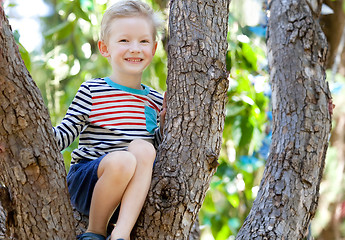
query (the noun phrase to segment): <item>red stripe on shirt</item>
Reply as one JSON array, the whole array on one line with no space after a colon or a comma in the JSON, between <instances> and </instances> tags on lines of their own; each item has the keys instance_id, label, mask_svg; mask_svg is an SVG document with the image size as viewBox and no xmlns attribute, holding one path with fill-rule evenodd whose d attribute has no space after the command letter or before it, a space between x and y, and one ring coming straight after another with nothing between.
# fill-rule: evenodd
<instances>
[{"instance_id":1,"label":"red stripe on shirt","mask_svg":"<svg viewBox=\"0 0 345 240\"><path fill-rule=\"evenodd\" d=\"M140 100L132 99L127 99L123 100L119 100L109 101L105 101L93 103L93 105L98 105L110 103L114 103L125 102L135 102L144 103Z\"/></svg>"},{"instance_id":2,"label":"red stripe on shirt","mask_svg":"<svg viewBox=\"0 0 345 240\"><path fill-rule=\"evenodd\" d=\"M95 114L91 114L90 117L91 118L95 117L108 115L115 114L129 113L138 114L143 114L143 112L137 111L118 111L114 112L108 112Z\"/></svg>"},{"instance_id":3,"label":"red stripe on shirt","mask_svg":"<svg viewBox=\"0 0 345 240\"><path fill-rule=\"evenodd\" d=\"M107 98L116 97L131 96L131 94L123 93L119 94L121 93L119 93L115 94L103 95L97 96L93 96L92 99Z\"/></svg>"},{"instance_id":4,"label":"red stripe on shirt","mask_svg":"<svg viewBox=\"0 0 345 240\"><path fill-rule=\"evenodd\" d=\"M145 117L138 117L126 116L122 116L120 117L116 117L103 119L92 121L90 122L93 123L94 123L106 121L118 120L123 119L129 119L142 120L146 120Z\"/></svg>"},{"instance_id":5,"label":"red stripe on shirt","mask_svg":"<svg viewBox=\"0 0 345 240\"><path fill-rule=\"evenodd\" d=\"M109 109L118 108L138 108L143 109L144 107L145 106L131 105L121 105L119 106L113 106L98 108L92 109L92 111L97 111Z\"/></svg>"},{"instance_id":6,"label":"red stripe on shirt","mask_svg":"<svg viewBox=\"0 0 345 240\"><path fill-rule=\"evenodd\" d=\"M110 126L115 126L126 125L137 126L139 125L144 126L147 124L145 123L117 123L113 124L106 124L100 125L101 127Z\"/></svg>"},{"instance_id":7,"label":"red stripe on shirt","mask_svg":"<svg viewBox=\"0 0 345 240\"><path fill-rule=\"evenodd\" d=\"M138 98L143 100L144 101L148 101L150 103L150 107L154 109L159 112L160 110L153 101L149 98L142 97L140 96L135 96Z\"/></svg>"}]
</instances>

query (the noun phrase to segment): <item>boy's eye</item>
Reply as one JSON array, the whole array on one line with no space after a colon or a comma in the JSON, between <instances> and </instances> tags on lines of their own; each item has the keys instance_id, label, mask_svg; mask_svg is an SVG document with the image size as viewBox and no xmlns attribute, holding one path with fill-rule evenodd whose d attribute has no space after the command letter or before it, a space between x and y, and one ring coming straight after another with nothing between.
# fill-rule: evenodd
<instances>
[{"instance_id":1,"label":"boy's eye","mask_svg":"<svg viewBox=\"0 0 345 240\"><path fill-rule=\"evenodd\" d=\"M141 43L149 43L149 40L142 40Z\"/></svg>"},{"instance_id":2,"label":"boy's eye","mask_svg":"<svg viewBox=\"0 0 345 240\"><path fill-rule=\"evenodd\" d=\"M122 39L118 42L128 42L128 40L126 39Z\"/></svg>"}]
</instances>

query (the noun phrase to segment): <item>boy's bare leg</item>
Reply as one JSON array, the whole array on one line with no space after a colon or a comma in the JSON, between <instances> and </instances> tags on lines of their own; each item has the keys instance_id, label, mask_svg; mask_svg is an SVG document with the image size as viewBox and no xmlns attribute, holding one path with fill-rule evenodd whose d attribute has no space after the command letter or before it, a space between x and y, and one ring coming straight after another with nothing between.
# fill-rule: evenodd
<instances>
[{"instance_id":1,"label":"boy's bare leg","mask_svg":"<svg viewBox=\"0 0 345 240\"><path fill-rule=\"evenodd\" d=\"M136 159L137 163L136 170L133 177L127 187L122 198L120 211L118 220L115 228L112 233L111 238L113 240L120 238L127 240L131 239L130 238L130 234L135 224L140 213L148 192L150 185L151 181L153 164L156 154L156 152L152 144L146 141L142 140L134 140L129 146L128 151L134 155Z\"/></svg>"},{"instance_id":2,"label":"boy's bare leg","mask_svg":"<svg viewBox=\"0 0 345 240\"><path fill-rule=\"evenodd\" d=\"M123 151L119 151L110 153L101 160L98 169L98 180L94 189L91 202L89 218L89 225L87 231L106 236L107 225L109 220L112 215L114 210L120 202L123 194L135 171L136 167L136 159L132 153Z\"/></svg>"}]
</instances>

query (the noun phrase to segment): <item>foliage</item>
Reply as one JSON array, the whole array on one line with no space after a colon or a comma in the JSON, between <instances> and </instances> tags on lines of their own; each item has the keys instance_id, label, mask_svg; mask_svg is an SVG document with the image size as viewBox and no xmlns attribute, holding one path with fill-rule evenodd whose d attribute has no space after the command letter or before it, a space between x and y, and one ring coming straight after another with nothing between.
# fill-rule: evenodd
<instances>
[{"instance_id":1,"label":"foliage","mask_svg":"<svg viewBox=\"0 0 345 240\"><path fill-rule=\"evenodd\" d=\"M210 232L216 240L227 239L236 235L250 209L258 191L258 185L261 178L265 159L267 155L270 142L269 129L267 123L268 101L269 87L267 82L268 76L266 68L263 39L252 33L247 33L251 38L244 34L248 28L241 27L234 17L230 14L229 23L227 65L230 70L230 87L228 91L229 100L226 106L226 115L222 149L219 161L220 165L212 181L200 214L201 222L204 226L203 237L209 239ZM268 134L265 140L266 133Z\"/></svg>"}]
</instances>

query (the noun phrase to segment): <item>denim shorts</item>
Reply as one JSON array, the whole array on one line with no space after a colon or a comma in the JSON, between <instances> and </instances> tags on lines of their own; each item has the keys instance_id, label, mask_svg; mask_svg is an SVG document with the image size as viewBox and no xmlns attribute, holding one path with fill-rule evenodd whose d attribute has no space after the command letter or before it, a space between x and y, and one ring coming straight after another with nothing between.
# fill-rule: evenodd
<instances>
[{"instance_id":1,"label":"denim shorts","mask_svg":"<svg viewBox=\"0 0 345 240\"><path fill-rule=\"evenodd\" d=\"M69 172L67 176L67 180L68 188L72 205L80 212L85 215L89 215L91 200L93 192L95 185L98 180L97 172L99 164L106 155L103 155L97 159L91 161L83 160L77 163L72 165ZM119 206L114 213L110 221L112 223L116 223L118 217L119 211Z\"/></svg>"}]
</instances>

